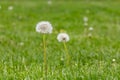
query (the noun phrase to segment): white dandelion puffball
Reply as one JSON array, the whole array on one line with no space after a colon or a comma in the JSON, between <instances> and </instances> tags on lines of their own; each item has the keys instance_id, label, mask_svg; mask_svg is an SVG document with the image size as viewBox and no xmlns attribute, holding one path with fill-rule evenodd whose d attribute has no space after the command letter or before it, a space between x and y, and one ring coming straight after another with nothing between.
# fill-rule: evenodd
<instances>
[{"instance_id":1,"label":"white dandelion puffball","mask_svg":"<svg viewBox=\"0 0 120 80\"><path fill-rule=\"evenodd\" d=\"M48 33L52 33L52 28L53 30L51 23L50 23L47 21L43 21L39 22L36 26L36 32L40 33L44 33L44 34Z\"/></svg>"},{"instance_id":2,"label":"white dandelion puffball","mask_svg":"<svg viewBox=\"0 0 120 80\"><path fill-rule=\"evenodd\" d=\"M60 42L68 42L69 40L69 35L65 33L59 33L57 37L57 40Z\"/></svg>"},{"instance_id":3,"label":"white dandelion puffball","mask_svg":"<svg viewBox=\"0 0 120 80\"><path fill-rule=\"evenodd\" d=\"M114 62L117 60L113 59L111 60Z\"/></svg>"},{"instance_id":4,"label":"white dandelion puffball","mask_svg":"<svg viewBox=\"0 0 120 80\"><path fill-rule=\"evenodd\" d=\"M93 31L93 27L89 27L89 30L92 31Z\"/></svg>"},{"instance_id":5,"label":"white dandelion puffball","mask_svg":"<svg viewBox=\"0 0 120 80\"><path fill-rule=\"evenodd\" d=\"M9 10L13 10L13 6L9 6L8 9Z\"/></svg>"},{"instance_id":6,"label":"white dandelion puffball","mask_svg":"<svg viewBox=\"0 0 120 80\"><path fill-rule=\"evenodd\" d=\"M83 19L85 23L86 22L88 21L88 17L85 16Z\"/></svg>"},{"instance_id":7,"label":"white dandelion puffball","mask_svg":"<svg viewBox=\"0 0 120 80\"><path fill-rule=\"evenodd\" d=\"M51 5L52 3L52 1L50 0L48 0L48 4Z\"/></svg>"}]
</instances>

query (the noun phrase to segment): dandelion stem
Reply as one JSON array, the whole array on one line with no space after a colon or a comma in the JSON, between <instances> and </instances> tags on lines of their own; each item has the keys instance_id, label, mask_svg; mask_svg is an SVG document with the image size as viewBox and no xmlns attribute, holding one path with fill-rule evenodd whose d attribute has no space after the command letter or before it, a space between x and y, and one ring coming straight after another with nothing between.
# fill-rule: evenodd
<instances>
[{"instance_id":1,"label":"dandelion stem","mask_svg":"<svg viewBox=\"0 0 120 80\"><path fill-rule=\"evenodd\" d=\"M67 59L67 63L66 61L67 65L69 65L69 55L67 47L65 42L63 42L64 47Z\"/></svg>"},{"instance_id":2,"label":"dandelion stem","mask_svg":"<svg viewBox=\"0 0 120 80\"><path fill-rule=\"evenodd\" d=\"M46 44L45 37L45 33L43 36L43 41L44 53L44 68L43 66L44 70L44 79L47 80L47 61L46 48Z\"/></svg>"}]
</instances>

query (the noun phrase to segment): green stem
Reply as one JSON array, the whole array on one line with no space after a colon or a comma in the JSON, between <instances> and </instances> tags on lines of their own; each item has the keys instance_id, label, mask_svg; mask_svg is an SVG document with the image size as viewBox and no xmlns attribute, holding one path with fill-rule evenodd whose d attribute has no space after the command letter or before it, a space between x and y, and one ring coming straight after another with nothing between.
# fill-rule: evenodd
<instances>
[{"instance_id":1,"label":"green stem","mask_svg":"<svg viewBox=\"0 0 120 80\"><path fill-rule=\"evenodd\" d=\"M46 48L46 43L45 38L46 38L44 33L43 37L43 41L44 53L44 68L43 66L44 70L44 79L47 80L47 61Z\"/></svg>"},{"instance_id":2,"label":"green stem","mask_svg":"<svg viewBox=\"0 0 120 80\"><path fill-rule=\"evenodd\" d=\"M67 67L69 64L69 55L67 47L65 42L63 42L64 47L67 59L67 63L66 61Z\"/></svg>"}]
</instances>

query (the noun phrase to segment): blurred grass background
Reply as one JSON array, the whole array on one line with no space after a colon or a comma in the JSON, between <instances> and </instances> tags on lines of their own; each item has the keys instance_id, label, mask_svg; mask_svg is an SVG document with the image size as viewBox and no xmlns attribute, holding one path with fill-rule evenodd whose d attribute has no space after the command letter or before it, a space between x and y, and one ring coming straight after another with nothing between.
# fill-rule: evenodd
<instances>
[{"instance_id":1,"label":"blurred grass background","mask_svg":"<svg viewBox=\"0 0 120 80\"><path fill-rule=\"evenodd\" d=\"M52 34L47 36L47 40L48 74L48 80L90 80L88 79L95 80L120 80L120 44L120 9L119 11L120 5L120 0L108 0L104 1L90 0L65 0L67 1L62 0L56 1L58 0L53 0L51 5L48 4L47 0L26 0L22 1L14 0L5 0L0 2L0 79L3 80L43 80L42 74L43 54L42 35L37 33L35 30L36 24L40 21L50 21L54 29ZM56 36L62 29L70 35L70 42L67 44L71 58L71 67L65 67L65 54L63 49L63 45L56 40ZM91 25L94 29L92 32L92 36L90 39L88 36L89 31L85 32L83 17L86 16L89 18L87 30ZM12 6L13 10L7 9ZM114 58L116 61L112 61Z\"/></svg>"}]
</instances>

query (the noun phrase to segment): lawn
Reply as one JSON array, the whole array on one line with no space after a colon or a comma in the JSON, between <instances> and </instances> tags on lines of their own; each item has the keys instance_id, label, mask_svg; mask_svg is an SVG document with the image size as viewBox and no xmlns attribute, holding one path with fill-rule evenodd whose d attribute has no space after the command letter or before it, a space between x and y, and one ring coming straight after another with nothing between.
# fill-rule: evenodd
<instances>
[{"instance_id":1,"label":"lawn","mask_svg":"<svg viewBox=\"0 0 120 80\"><path fill-rule=\"evenodd\" d=\"M120 1L118 0L95 1L91 1L87 0L86 1L72 0L58 0L60 1L54 0L52 2L52 4L48 4L46 0L10 0L12 1L6 0L1 0L0 3L0 80L43 80L43 47L42 34L37 33L35 29L36 25L39 21L48 21L52 24L53 28L53 33L46 35L47 53L47 80L120 80ZM70 41L66 43L68 50L70 58L70 62L69 66L66 66L66 57L64 49L63 44L57 41L57 36L61 31L68 33L70 37ZM84 26L84 22L83 19L85 16L88 17L88 26ZM93 29L91 32L88 27L92 27Z\"/></svg>"}]
</instances>

